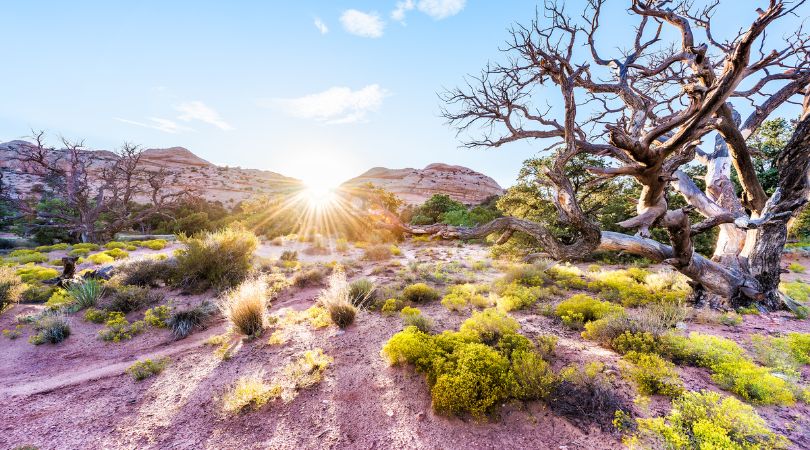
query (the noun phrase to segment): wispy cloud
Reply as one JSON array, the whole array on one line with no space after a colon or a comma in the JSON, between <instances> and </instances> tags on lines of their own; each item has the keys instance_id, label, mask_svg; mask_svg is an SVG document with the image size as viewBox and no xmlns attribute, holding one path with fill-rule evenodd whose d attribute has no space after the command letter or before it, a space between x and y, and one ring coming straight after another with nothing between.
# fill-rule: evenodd
<instances>
[{"instance_id":1,"label":"wispy cloud","mask_svg":"<svg viewBox=\"0 0 810 450\"><path fill-rule=\"evenodd\" d=\"M385 25L377 13L365 13L354 9L350 9L343 12L340 18L340 22L345 30L350 33L358 36L372 38L380 38L383 34L383 30Z\"/></svg>"},{"instance_id":2,"label":"wispy cloud","mask_svg":"<svg viewBox=\"0 0 810 450\"><path fill-rule=\"evenodd\" d=\"M182 131L193 131L191 128L180 125L173 121L172 120L154 117L149 117L145 120L149 122L143 122L117 117L114 119L120 122L157 130L173 134Z\"/></svg>"},{"instance_id":3,"label":"wispy cloud","mask_svg":"<svg viewBox=\"0 0 810 450\"><path fill-rule=\"evenodd\" d=\"M232 126L221 118L218 112L201 101L191 101L175 106L175 109L181 113L178 117L179 120L188 122L195 121L200 121L209 124L226 131L235 129Z\"/></svg>"},{"instance_id":4,"label":"wispy cloud","mask_svg":"<svg viewBox=\"0 0 810 450\"><path fill-rule=\"evenodd\" d=\"M327 34L329 30L327 26L321 19L316 17L314 20L314 24L321 34Z\"/></svg>"},{"instance_id":5,"label":"wispy cloud","mask_svg":"<svg viewBox=\"0 0 810 450\"><path fill-rule=\"evenodd\" d=\"M389 95L388 91L382 88L377 84L372 84L355 91L347 87L333 87L322 92L291 99L277 99L259 102L261 104L279 106L288 114L294 117L312 119L332 124L354 123L363 121L368 113L378 110L381 106L384 98Z\"/></svg>"},{"instance_id":6,"label":"wispy cloud","mask_svg":"<svg viewBox=\"0 0 810 450\"><path fill-rule=\"evenodd\" d=\"M436 20L440 20L457 14L463 10L466 4L466 0L421 0L417 1L411 0L403 0L396 3L396 7L391 14L392 19L403 23L407 12L416 9L426 14Z\"/></svg>"}]
</instances>

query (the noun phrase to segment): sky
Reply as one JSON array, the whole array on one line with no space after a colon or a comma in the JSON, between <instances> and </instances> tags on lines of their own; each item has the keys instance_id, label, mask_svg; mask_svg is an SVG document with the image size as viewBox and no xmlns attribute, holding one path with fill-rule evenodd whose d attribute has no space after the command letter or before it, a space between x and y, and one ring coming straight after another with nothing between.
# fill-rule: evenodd
<instances>
[{"instance_id":1,"label":"sky","mask_svg":"<svg viewBox=\"0 0 810 450\"><path fill-rule=\"evenodd\" d=\"M270 170L305 180L315 177L337 184L374 166L420 168L434 162L464 165L494 177L503 187L513 184L523 161L544 148L543 142L521 142L494 149L462 149L456 133L440 115L439 91L462 84L465 74L478 72L490 60L503 60L499 50L508 37L507 28L515 22L528 23L539 4L526 0L453 0L193 1L25 1L0 4L4 38L0 48L0 141L22 138L33 129L46 129L54 144L58 135L83 140L90 148L113 149L128 141L149 148L181 146L216 164ZM628 0L609 1L597 43L608 52L627 43ZM756 18L755 8L768 2L749 0L724 0L717 17L734 17L718 25L718 31L729 33ZM776 42L799 23L799 18L787 18L770 32ZM571 0L566 7L578 15L585 1ZM561 100L549 95L548 102L559 112Z\"/></svg>"}]
</instances>

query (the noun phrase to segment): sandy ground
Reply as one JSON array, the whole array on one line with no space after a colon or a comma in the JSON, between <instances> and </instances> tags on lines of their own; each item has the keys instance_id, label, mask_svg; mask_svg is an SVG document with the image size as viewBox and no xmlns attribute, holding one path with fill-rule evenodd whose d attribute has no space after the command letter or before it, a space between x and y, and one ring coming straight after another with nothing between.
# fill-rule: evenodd
<instances>
[{"instance_id":1,"label":"sandy ground","mask_svg":"<svg viewBox=\"0 0 810 450\"><path fill-rule=\"evenodd\" d=\"M541 402L502 405L497 418L485 423L439 416L432 412L426 381L410 368L388 367L378 353L384 342L401 328L401 319L363 311L345 332L332 327L315 330L305 323L289 326L288 331L293 338L283 345L267 345L268 335L242 344L230 359L222 360L204 340L227 330L223 319L213 319L208 328L176 342L167 330L150 328L130 341L109 344L95 337L101 326L72 317L72 336L61 344L34 346L28 343L29 328L16 341L0 337L0 449L32 444L42 449L111 448L134 449L262 448L285 449L613 449L621 447L619 436L595 427L581 428L547 410ZM290 404L275 400L257 411L228 416L222 412L221 396L239 377L262 370L268 379L303 351L320 347L335 360L318 386L302 391ZM578 334L533 311L515 311L524 334L556 333L560 339L554 365L556 369L572 362L601 360L610 368L618 368L617 355L581 338ZM447 245L434 248L403 246L403 256L379 269L375 263L364 263L353 275L375 278L380 285L397 279L397 263L404 265L415 258L421 261L469 261L486 259L486 249L468 245L461 248ZM749 334L810 330L810 322L794 320L784 313L745 317L741 327L690 325L690 329L720 334L750 347ZM757 407L771 427L790 438L794 448L810 448L810 410L805 404L791 407ZM172 361L162 374L136 383L123 371L137 359L168 355ZM312 305L319 288L286 291L273 301L271 313L288 307L300 311ZM436 320L438 329L456 328L466 316L450 313L436 301L421 308ZM678 368L689 389L717 389L704 369ZM0 328L13 328L14 317L41 308L36 305L18 305L0 317ZM302 256L307 261L327 261L358 257L358 249L339 255ZM654 397L649 410L636 413L661 415L669 409L667 400ZM194 304L207 298L165 291L176 304ZM629 385L617 380L615 387L629 403L635 394ZM265 257L276 258L283 248L264 244L258 253ZM483 280L496 276L495 268L475 276ZM129 314L131 320L141 319L142 311ZM805 366L803 383L810 381L810 374ZM799 257L810 268L806 256Z\"/></svg>"}]
</instances>

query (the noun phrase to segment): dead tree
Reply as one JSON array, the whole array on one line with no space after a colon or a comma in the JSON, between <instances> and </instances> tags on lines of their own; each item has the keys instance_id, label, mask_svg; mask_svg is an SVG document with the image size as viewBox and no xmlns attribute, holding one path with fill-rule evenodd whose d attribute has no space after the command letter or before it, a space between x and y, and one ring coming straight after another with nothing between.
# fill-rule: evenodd
<instances>
[{"instance_id":1,"label":"dead tree","mask_svg":"<svg viewBox=\"0 0 810 450\"><path fill-rule=\"evenodd\" d=\"M801 28L779 42L779 48L771 50L764 33L769 26L790 15L808 16L802 0L794 2L771 0L766 10L758 10L750 24L731 39L722 40L713 33L712 20L719 1L697 9L692 1L633 0L627 12L636 24L631 45L608 58L597 43L604 0L590 0L580 20L574 20L556 3L546 3L543 14L527 26L515 25L505 49L508 63L488 65L479 76L470 76L465 86L445 93L445 116L464 136L467 147L498 147L518 140L543 140L556 150L544 177L561 220L575 230L575 241L561 244L542 224L507 216L472 229L442 226L404 227L406 232L434 234L448 238L471 238L501 232L503 242L518 230L536 239L539 247L555 259L574 260L597 250L623 251L672 265L701 288L736 305L757 301L772 309L782 305L778 291L779 260L785 241L787 220L808 200L809 120L807 99L795 133L779 158L780 188L768 199L758 179L746 141L779 106L810 95L810 59L808 38ZM642 186L636 216L618 224L634 234L603 231L581 208L564 169L573 156L582 153L606 158L610 165L588 169L601 178L630 177ZM692 237L715 227L720 227L717 248L710 259L693 251ZM692 225L684 209L669 210L666 192L677 192L706 220ZM695 161L707 166L705 193L680 168ZM538 96L558 95L564 107L560 112L536 106ZM670 242L666 244L650 239L650 230L655 227L666 229ZM734 105L745 101L754 109L743 121ZM731 179L732 166L742 186L742 196L736 196ZM700 148L702 140L716 133L714 149ZM666 43L667 28L676 30L677 40Z\"/></svg>"},{"instance_id":2,"label":"dead tree","mask_svg":"<svg viewBox=\"0 0 810 450\"><path fill-rule=\"evenodd\" d=\"M113 155L86 150L82 141L72 141L62 138L63 150L45 146L43 131L32 134L33 143L25 144L16 147L17 158L29 172L42 176L49 186L48 194L57 200L56 206L45 210L33 209L27 212L42 222L39 226L63 228L86 242L98 241L102 236L109 237L155 214L166 214L167 210L191 193L191 189L168 186L170 173L165 170L147 170L141 162L142 150L137 146L126 143Z\"/></svg>"}]
</instances>

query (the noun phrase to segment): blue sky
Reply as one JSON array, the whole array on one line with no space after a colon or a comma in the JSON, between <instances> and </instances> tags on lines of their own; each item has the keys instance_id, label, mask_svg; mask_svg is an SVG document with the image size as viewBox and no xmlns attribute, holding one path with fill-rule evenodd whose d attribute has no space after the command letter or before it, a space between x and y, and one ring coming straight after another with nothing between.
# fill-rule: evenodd
<instances>
[{"instance_id":1,"label":"blue sky","mask_svg":"<svg viewBox=\"0 0 810 450\"><path fill-rule=\"evenodd\" d=\"M337 182L354 176L373 166L422 167L433 162L460 164L488 174L505 186L512 185L523 160L535 155L543 143L520 143L493 150L460 149L455 133L439 115L438 91L461 83L465 74L477 72L488 60L500 58L498 49L508 36L506 28L515 21L526 22L535 14L535 1L421 0L406 2L388 1L287 1L283 2L215 1L32 1L2 3L4 44L0 48L4 69L0 74L0 141L24 137L32 127L73 138L84 138L89 147L110 149L128 141L151 147L183 146L217 164L273 170L296 178L329 177ZM627 23L625 10L630 1L610 1L599 42L607 51L629 38L617 25ZM754 8L766 2L728 0L723 5L725 17L738 16L733 28L749 23L755 17ZM777 38L799 22L789 18L771 32ZM583 1L568 1L570 10L578 14Z\"/></svg>"}]
</instances>

